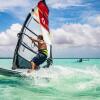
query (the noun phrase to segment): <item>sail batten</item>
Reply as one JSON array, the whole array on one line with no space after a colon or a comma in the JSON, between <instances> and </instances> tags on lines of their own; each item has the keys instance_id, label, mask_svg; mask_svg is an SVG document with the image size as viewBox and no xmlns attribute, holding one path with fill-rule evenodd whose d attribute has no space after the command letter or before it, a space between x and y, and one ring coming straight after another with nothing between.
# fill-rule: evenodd
<instances>
[{"instance_id":1,"label":"sail batten","mask_svg":"<svg viewBox=\"0 0 100 100\"><path fill-rule=\"evenodd\" d=\"M25 26L25 28L35 35L38 36L35 32L31 31L30 29Z\"/></svg>"},{"instance_id":2,"label":"sail batten","mask_svg":"<svg viewBox=\"0 0 100 100\"><path fill-rule=\"evenodd\" d=\"M20 44L23 46L34 53L37 54L37 52L36 52L29 47L28 45L23 42Z\"/></svg>"}]
</instances>

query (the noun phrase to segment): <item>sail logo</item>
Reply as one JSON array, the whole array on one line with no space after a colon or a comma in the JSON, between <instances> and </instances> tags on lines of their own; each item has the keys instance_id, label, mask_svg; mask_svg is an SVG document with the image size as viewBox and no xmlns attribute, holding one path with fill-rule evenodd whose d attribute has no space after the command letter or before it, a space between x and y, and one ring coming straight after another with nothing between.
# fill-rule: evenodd
<instances>
[{"instance_id":1,"label":"sail logo","mask_svg":"<svg viewBox=\"0 0 100 100\"><path fill-rule=\"evenodd\" d=\"M40 1L38 4L38 11L40 20L40 24L48 31L49 31L48 22L48 16L49 12L48 7L43 3L45 2Z\"/></svg>"},{"instance_id":2,"label":"sail logo","mask_svg":"<svg viewBox=\"0 0 100 100\"><path fill-rule=\"evenodd\" d=\"M41 20L44 25L46 24L45 20L42 16Z\"/></svg>"}]
</instances>

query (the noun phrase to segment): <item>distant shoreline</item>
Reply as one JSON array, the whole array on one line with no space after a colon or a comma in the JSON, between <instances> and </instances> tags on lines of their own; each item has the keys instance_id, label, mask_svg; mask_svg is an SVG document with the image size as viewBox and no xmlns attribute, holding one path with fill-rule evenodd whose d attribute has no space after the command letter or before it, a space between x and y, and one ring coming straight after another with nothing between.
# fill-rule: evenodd
<instances>
[{"instance_id":1,"label":"distant shoreline","mask_svg":"<svg viewBox=\"0 0 100 100\"><path fill-rule=\"evenodd\" d=\"M55 59L81 59L79 58L52 58ZM0 59L14 59L11 57L0 57ZM100 59L100 58L81 58L84 59Z\"/></svg>"},{"instance_id":2,"label":"distant shoreline","mask_svg":"<svg viewBox=\"0 0 100 100\"><path fill-rule=\"evenodd\" d=\"M12 59L14 58L8 57L0 57L0 59Z\"/></svg>"},{"instance_id":3,"label":"distant shoreline","mask_svg":"<svg viewBox=\"0 0 100 100\"><path fill-rule=\"evenodd\" d=\"M82 59L80 58L52 58L55 59ZM81 58L84 59L100 59L100 58Z\"/></svg>"}]
</instances>

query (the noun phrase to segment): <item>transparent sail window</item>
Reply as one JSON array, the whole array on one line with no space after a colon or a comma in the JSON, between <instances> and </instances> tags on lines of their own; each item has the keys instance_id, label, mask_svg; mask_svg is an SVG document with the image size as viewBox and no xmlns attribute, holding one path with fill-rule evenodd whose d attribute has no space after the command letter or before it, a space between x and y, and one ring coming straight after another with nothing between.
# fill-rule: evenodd
<instances>
[{"instance_id":1,"label":"transparent sail window","mask_svg":"<svg viewBox=\"0 0 100 100\"><path fill-rule=\"evenodd\" d=\"M34 56L35 56L37 55L33 52L29 50L22 45L21 45L19 49L18 54L25 59L29 61L31 61Z\"/></svg>"},{"instance_id":2,"label":"transparent sail window","mask_svg":"<svg viewBox=\"0 0 100 100\"><path fill-rule=\"evenodd\" d=\"M32 17L29 24L27 27L28 28L32 31L37 35L40 35L41 33L41 29L39 24L40 23L36 22Z\"/></svg>"},{"instance_id":3,"label":"transparent sail window","mask_svg":"<svg viewBox=\"0 0 100 100\"><path fill-rule=\"evenodd\" d=\"M23 34L22 43L25 43L31 49L37 52L38 51L38 48L37 48L37 43L34 44L34 43L32 43L32 40L29 37L35 38L34 39L37 39L37 36L34 35L34 34L27 30L25 31L25 34ZM29 37L28 37L29 36Z\"/></svg>"}]
</instances>

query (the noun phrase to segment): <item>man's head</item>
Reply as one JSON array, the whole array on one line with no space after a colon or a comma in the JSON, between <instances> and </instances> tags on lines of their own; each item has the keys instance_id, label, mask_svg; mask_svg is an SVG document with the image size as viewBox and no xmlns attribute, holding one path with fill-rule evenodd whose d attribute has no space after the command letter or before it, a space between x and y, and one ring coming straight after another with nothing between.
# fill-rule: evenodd
<instances>
[{"instance_id":1,"label":"man's head","mask_svg":"<svg viewBox=\"0 0 100 100\"><path fill-rule=\"evenodd\" d=\"M42 35L38 35L38 39L43 40L43 36Z\"/></svg>"}]
</instances>

